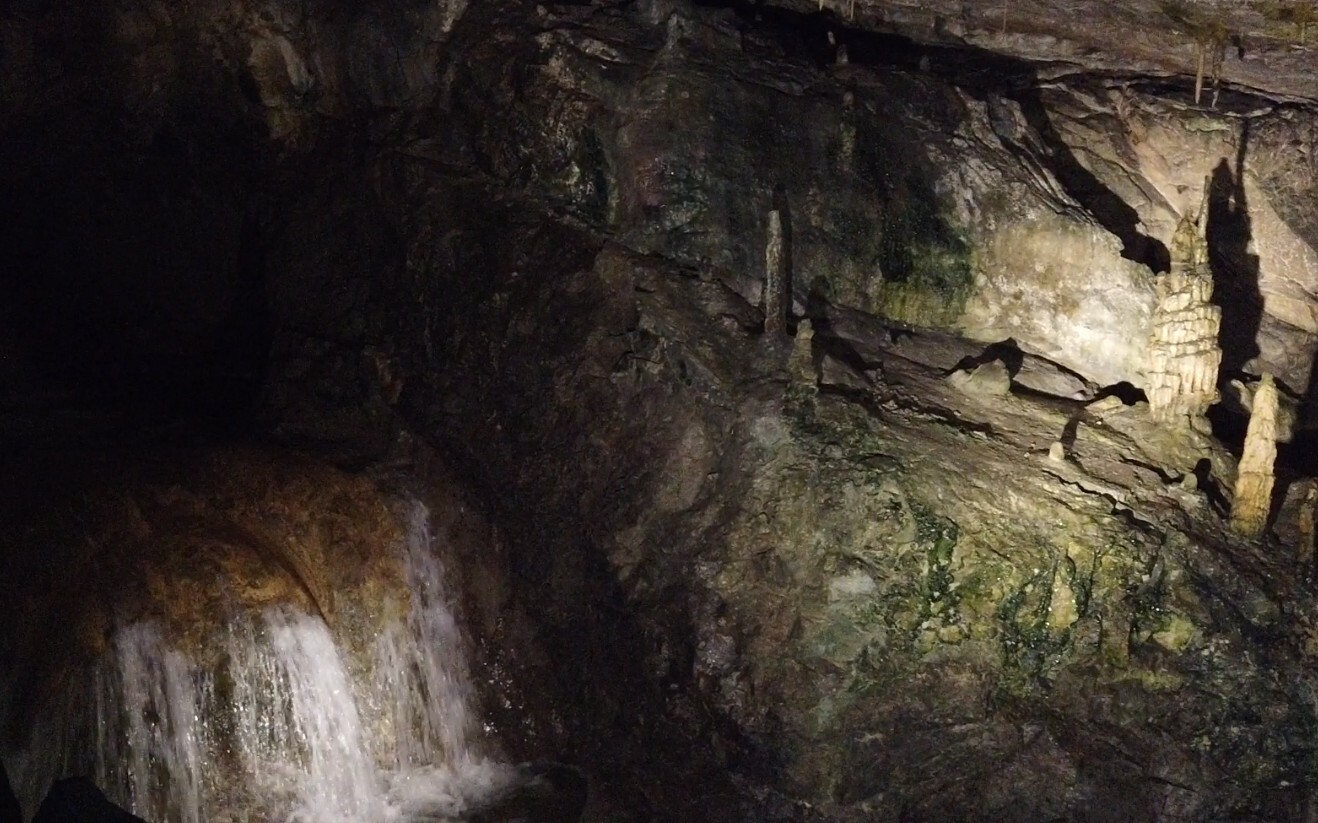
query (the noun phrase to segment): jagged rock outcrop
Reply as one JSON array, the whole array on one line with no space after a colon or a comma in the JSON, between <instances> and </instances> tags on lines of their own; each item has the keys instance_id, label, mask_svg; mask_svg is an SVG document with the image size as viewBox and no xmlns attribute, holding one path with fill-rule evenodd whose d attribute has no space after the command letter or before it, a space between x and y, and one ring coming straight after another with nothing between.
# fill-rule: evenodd
<instances>
[{"instance_id":1,"label":"jagged rock outcrop","mask_svg":"<svg viewBox=\"0 0 1318 823\"><path fill-rule=\"evenodd\" d=\"M1208 266L1208 245L1200 223L1207 223L1206 209L1201 209L1198 220L1186 213L1172 239L1170 272L1157 279L1158 305L1154 315L1152 339L1148 351L1146 392L1152 414L1159 419L1171 421L1187 417L1200 419L1219 398L1217 386L1222 354L1217 344L1222 311L1212 303L1213 279Z\"/></svg>"}]
</instances>

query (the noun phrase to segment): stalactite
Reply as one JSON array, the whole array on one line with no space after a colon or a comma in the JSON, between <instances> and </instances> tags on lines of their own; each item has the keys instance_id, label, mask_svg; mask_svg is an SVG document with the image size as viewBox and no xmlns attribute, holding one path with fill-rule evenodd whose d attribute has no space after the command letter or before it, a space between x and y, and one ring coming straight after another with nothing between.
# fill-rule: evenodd
<instances>
[{"instance_id":1,"label":"stalactite","mask_svg":"<svg viewBox=\"0 0 1318 823\"><path fill-rule=\"evenodd\" d=\"M790 291L790 265L784 235L782 213L775 208L768 213L768 228L765 257L766 267L763 294L764 328L766 333L783 334L787 329L787 302Z\"/></svg>"},{"instance_id":2,"label":"stalactite","mask_svg":"<svg viewBox=\"0 0 1318 823\"><path fill-rule=\"evenodd\" d=\"M1273 468L1276 456L1276 417L1278 405L1278 396L1271 374L1265 374L1255 396L1237 477L1231 515L1231 527L1239 534L1250 537L1258 537L1263 534L1270 510L1274 481Z\"/></svg>"}]
</instances>

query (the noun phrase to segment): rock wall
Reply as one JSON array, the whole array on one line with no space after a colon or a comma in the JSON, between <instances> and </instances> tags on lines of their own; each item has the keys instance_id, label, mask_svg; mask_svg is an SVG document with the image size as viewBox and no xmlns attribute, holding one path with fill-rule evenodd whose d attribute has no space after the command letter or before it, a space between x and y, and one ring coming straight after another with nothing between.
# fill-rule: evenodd
<instances>
[{"instance_id":1,"label":"rock wall","mask_svg":"<svg viewBox=\"0 0 1318 823\"><path fill-rule=\"evenodd\" d=\"M817 69L787 46L728 16L674 7L656 26L620 16L577 21L570 12L548 17L536 41L456 42L466 55L445 92L456 115L447 161L472 160L496 178L639 250L714 269L740 294L755 302L765 232L763 215L781 199L791 224L795 297L802 311L813 297L883 315L900 324L954 328L988 342L1014 336L1024 348L1057 360L1103 384L1135 379L1148 335L1153 296L1150 273L1121 255L1120 243L1083 211L1051 172L1049 152L1019 103L1004 95L963 92L932 72L890 63Z\"/></svg>"},{"instance_id":2,"label":"rock wall","mask_svg":"<svg viewBox=\"0 0 1318 823\"><path fill-rule=\"evenodd\" d=\"M1073 150L1077 162L1127 206L1147 236L1169 240L1180 216L1195 211L1208 185L1208 241L1217 303L1224 310L1220 338L1226 372L1272 373L1295 392L1303 394L1309 384L1318 338L1313 312L1313 295L1318 292L1315 222L1310 142L1311 118L1305 111L1260 99L1239 101L1219 111L1206 111L1147 94L1137 85L1117 85L1104 88L1050 88L1045 98L1062 139Z\"/></svg>"}]
</instances>

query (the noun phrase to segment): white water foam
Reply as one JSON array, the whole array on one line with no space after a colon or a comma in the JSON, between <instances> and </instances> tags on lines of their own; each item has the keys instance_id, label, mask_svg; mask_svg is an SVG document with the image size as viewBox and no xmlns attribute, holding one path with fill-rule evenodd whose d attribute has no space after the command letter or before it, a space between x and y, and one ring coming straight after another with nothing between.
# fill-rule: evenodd
<instances>
[{"instance_id":1,"label":"white water foam","mask_svg":"<svg viewBox=\"0 0 1318 823\"><path fill-rule=\"evenodd\" d=\"M229 675L233 685L231 709L234 717L232 744L242 760L246 773L258 781L259 794L294 804L289 819L301 823L341 820L386 820L384 800L348 673L329 630L320 618L273 609L265 614L263 630L230 645Z\"/></svg>"},{"instance_id":2,"label":"white water foam","mask_svg":"<svg viewBox=\"0 0 1318 823\"><path fill-rule=\"evenodd\" d=\"M371 688L379 702L392 710L391 727L396 731L394 768L403 769L430 765L442 760L459 769L470 755L474 716L470 709L470 681L463 654L461 634L455 616L449 607L442 566L432 547L428 514L423 506L414 505L409 513L405 554L411 605L406 624L394 624L384 631L374 645Z\"/></svg>"},{"instance_id":3,"label":"white water foam","mask_svg":"<svg viewBox=\"0 0 1318 823\"><path fill-rule=\"evenodd\" d=\"M200 681L186 657L166 645L157 627L141 623L120 631L115 639L114 650L119 680L117 694L102 681L97 691L97 717L103 752L114 752L115 758L104 757L98 762L97 779L101 785L126 786L129 796L139 800L138 813L150 820L178 820L184 823L201 823L200 778L206 734L199 708L205 697ZM121 730L124 746L116 746L105 734L117 724Z\"/></svg>"}]
</instances>

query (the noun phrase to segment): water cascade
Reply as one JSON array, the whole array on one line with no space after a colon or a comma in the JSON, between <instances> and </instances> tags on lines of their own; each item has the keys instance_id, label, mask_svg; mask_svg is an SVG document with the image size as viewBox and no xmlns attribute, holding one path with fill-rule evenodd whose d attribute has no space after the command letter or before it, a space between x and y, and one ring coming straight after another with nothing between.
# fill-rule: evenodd
<instances>
[{"instance_id":1,"label":"water cascade","mask_svg":"<svg viewBox=\"0 0 1318 823\"><path fill-rule=\"evenodd\" d=\"M490 759L481 750L462 645L423 505L412 503L405 512L406 538L398 548L410 603L385 602L370 611L376 625L333 626L321 616L283 604L236 616L202 651L173 639L156 622L140 621L119 627L104 654L84 679L88 694L71 694L66 705L36 722L33 739L46 741L42 754L17 759L20 790L32 804L53 778L72 773L91 773L111 798L153 823L213 823L261 819L313 823L456 819L508 785L515 771Z\"/></svg>"}]
</instances>

